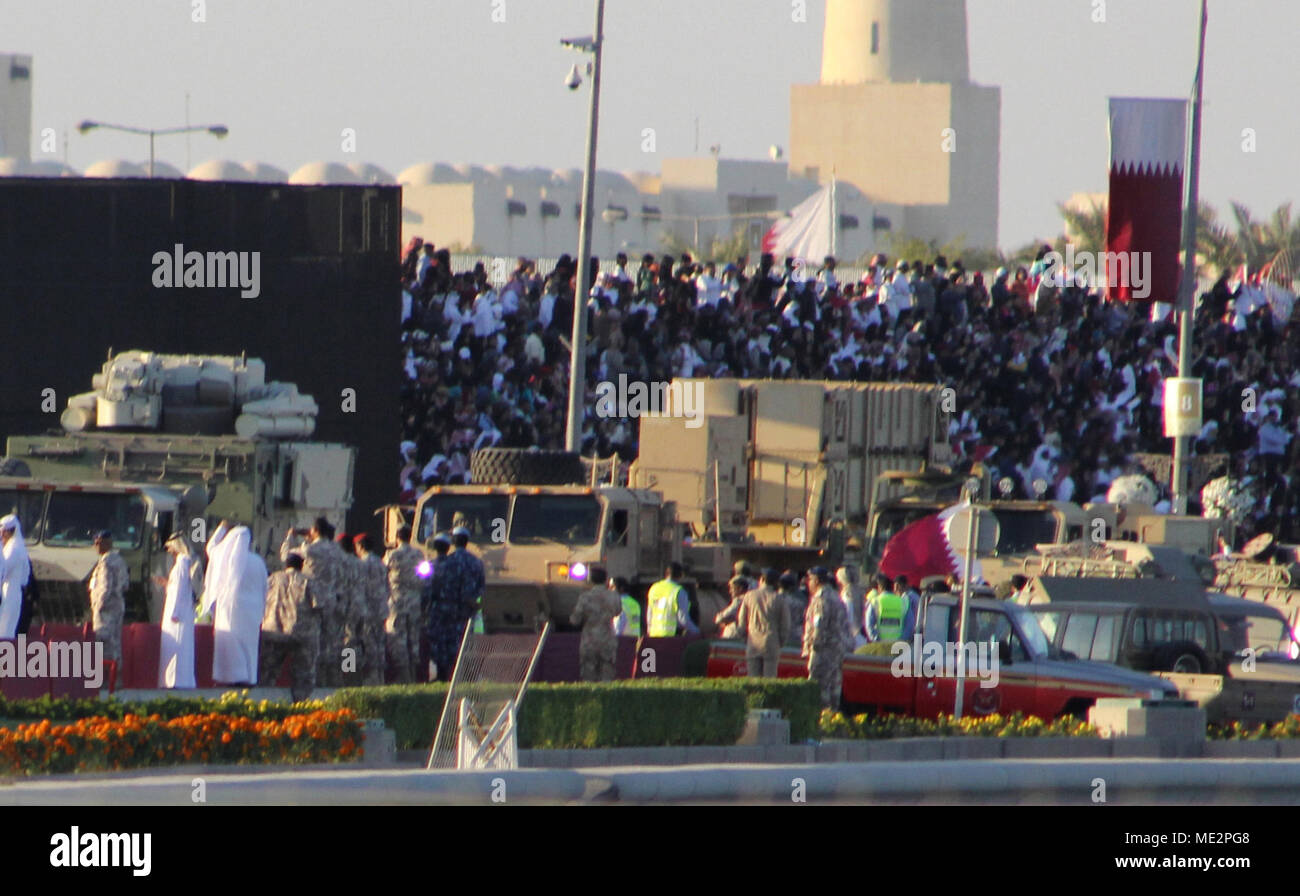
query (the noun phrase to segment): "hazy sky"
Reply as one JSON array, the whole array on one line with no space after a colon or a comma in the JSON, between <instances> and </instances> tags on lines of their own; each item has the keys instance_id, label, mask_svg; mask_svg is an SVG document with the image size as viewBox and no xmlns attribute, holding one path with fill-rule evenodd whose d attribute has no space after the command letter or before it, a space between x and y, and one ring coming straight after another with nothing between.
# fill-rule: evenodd
<instances>
[{"instance_id":1,"label":"hazy sky","mask_svg":"<svg viewBox=\"0 0 1300 896\"><path fill-rule=\"evenodd\" d=\"M579 168L584 154L586 91L566 91L561 82L577 55L560 47L557 39L591 32L592 0L205 0L205 22L193 22L196 0L0 0L0 51L34 55L34 133L51 126L76 168L104 158L147 159L147 141L102 131L78 136L74 125L84 117L144 127L183 125L188 91L191 123L222 122L231 129L225 142L201 134L188 139L190 165L212 158L266 161L289 171L310 160L371 161L394 173L419 161ZM1198 0L1105 0L1106 23L1091 21L1098 0L968 0L971 79L1002 88L1000 241L1005 248L1060 232L1055 203L1078 191L1105 191L1108 159L1107 96L1186 96L1193 73ZM792 22L792 0L608 0L599 164L601 168L659 170L661 157L695 154L698 116L700 153L719 143L724 157L765 158L770 144L788 145L789 84L815 82L819 76L823 1L808 0L807 23ZM1228 200L1241 200L1262 215L1300 194L1300 116L1293 114L1300 80L1300 4L1287 0L1210 0L1202 195L1228 213ZM185 170L187 137L159 138L158 156ZM657 154L642 152L642 129L656 129ZM356 129L357 154L342 152L342 129ZM1257 152L1242 152L1244 128L1256 129ZM907 122L882 123L881 140Z\"/></svg>"}]
</instances>

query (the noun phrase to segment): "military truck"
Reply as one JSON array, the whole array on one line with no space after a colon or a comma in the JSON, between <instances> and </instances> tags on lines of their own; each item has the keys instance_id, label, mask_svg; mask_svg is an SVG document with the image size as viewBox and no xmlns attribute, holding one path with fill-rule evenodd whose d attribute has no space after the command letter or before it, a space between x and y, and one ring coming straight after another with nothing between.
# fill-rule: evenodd
<instances>
[{"instance_id":1,"label":"military truck","mask_svg":"<svg viewBox=\"0 0 1300 896\"><path fill-rule=\"evenodd\" d=\"M720 379L675 381L646 403L655 412L639 414L640 455L625 473L617 463L585 466L575 454L495 448L478 451L471 460L473 486L433 486L411 508L385 507L385 531L391 543L402 521L413 521L412 542L431 556L433 534L463 524L471 530L473 550L483 558L488 580L483 609L488 630L531 630L540 617L567 629L568 618L593 565L627 579L638 600L672 560L682 562L703 633L711 633L713 615L722 608L733 561L746 558L757 565L800 568L857 561L853 551L866 522L876 479L888 470L923 470L949 460L940 386Z\"/></svg>"},{"instance_id":2,"label":"military truck","mask_svg":"<svg viewBox=\"0 0 1300 896\"><path fill-rule=\"evenodd\" d=\"M201 550L207 533L223 518L250 526L253 546L273 568L279 565L278 548L287 528L304 528L320 515L341 526L352 499L354 449L345 445L310 441L318 408L310 395L299 394L294 384L267 381L264 362L244 356L168 355L129 350L110 357L92 380L94 391L70 397L61 418L63 432L9 437L1 474L0 491L10 509L20 509L34 562L42 556L37 574L44 595L52 589L67 594L49 612L71 617L89 570L84 559L70 560L94 530L109 528L123 537L119 545L132 572L131 620L156 622L161 596L150 593L149 577L165 559L160 544L173 531L182 531ZM79 597L84 612L88 597Z\"/></svg>"}]
</instances>

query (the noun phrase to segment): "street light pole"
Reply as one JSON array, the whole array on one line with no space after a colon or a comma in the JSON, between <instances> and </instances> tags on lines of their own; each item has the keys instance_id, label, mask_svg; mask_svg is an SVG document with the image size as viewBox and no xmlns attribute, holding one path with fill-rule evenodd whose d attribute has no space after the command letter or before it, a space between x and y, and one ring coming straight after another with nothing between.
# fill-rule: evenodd
<instances>
[{"instance_id":1,"label":"street light pole","mask_svg":"<svg viewBox=\"0 0 1300 896\"><path fill-rule=\"evenodd\" d=\"M155 162L155 137L202 131L207 131L221 140L228 135L228 128L223 124L157 129L140 128L87 120L83 120L78 126L79 133L85 134L94 129L101 128L132 134L148 136L150 144L148 175L151 180L154 176Z\"/></svg>"},{"instance_id":2,"label":"street light pole","mask_svg":"<svg viewBox=\"0 0 1300 896\"><path fill-rule=\"evenodd\" d=\"M576 452L581 450L581 433L586 386L586 344L587 282L590 275L591 240L595 182L601 63L603 44L603 24L604 0L596 0L595 25L593 35L590 107L586 143L586 156L580 217L580 228L573 315L566 450Z\"/></svg>"},{"instance_id":3,"label":"street light pole","mask_svg":"<svg viewBox=\"0 0 1300 896\"><path fill-rule=\"evenodd\" d=\"M1178 377L1185 380L1191 376L1191 354L1193 338L1193 316L1195 312L1198 289L1196 255L1199 212L1199 185L1200 147L1202 124L1203 74L1207 16L1206 0L1202 0L1197 66L1190 108L1191 118L1187 148L1186 185L1182 235L1184 263L1178 303L1179 326ZM1188 470L1192 436L1174 436L1171 491L1171 514L1186 515L1188 500Z\"/></svg>"}]
</instances>

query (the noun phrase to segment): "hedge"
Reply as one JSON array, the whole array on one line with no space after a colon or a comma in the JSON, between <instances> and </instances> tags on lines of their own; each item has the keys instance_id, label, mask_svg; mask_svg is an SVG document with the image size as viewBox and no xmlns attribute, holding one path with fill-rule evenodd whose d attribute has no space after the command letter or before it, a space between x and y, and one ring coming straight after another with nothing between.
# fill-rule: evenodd
<instances>
[{"instance_id":1,"label":"hedge","mask_svg":"<svg viewBox=\"0 0 1300 896\"><path fill-rule=\"evenodd\" d=\"M120 719L90 717L59 725L47 720L0 731L0 773L30 774L133 769L176 765L190 762L224 764L319 763L355 760L361 757L362 724L348 710L308 712L281 720L258 720L223 714L199 714L167 718L129 714Z\"/></svg>"},{"instance_id":2,"label":"hedge","mask_svg":"<svg viewBox=\"0 0 1300 896\"><path fill-rule=\"evenodd\" d=\"M966 716L959 720L950 715L941 715L936 720L897 715L858 715L850 718L838 712L823 710L819 723L820 733L827 738L874 739L944 736L1007 737L1097 737L1100 733L1088 723L1069 717L1048 722L1039 718L1015 713L1008 715Z\"/></svg>"},{"instance_id":3,"label":"hedge","mask_svg":"<svg viewBox=\"0 0 1300 896\"><path fill-rule=\"evenodd\" d=\"M526 692L519 718L519 743L521 748L592 748L671 745L730 745L740 737L749 709L776 708L791 722L791 740L798 743L816 735L819 694L816 685L805 680L673 678L574 684L532 684ZM325 701L327 705L352 709L361 718L381 718L395 731L398 749L428 748L433 741L447 691L446 683L341 689Z\"/></svg>"},{"instance_id":4,"label":"hedge","mask_svg":"<svg viewBox=\"0 0 1300 896\"><path fill-rule=\"evenodd\" d=\"M48 695L31 699L14 699L0 698L0 718L12 721L36 720L69 721L91 718L120 720L129 715L156 716L165 720L194 715L218 714L261 721L278 721L324 708L324 701L305 701L295 704L265 700L253 702L246 691L230 691L217 698L174 696L159 697L146 701L122 701L115 698L54 698Z\"/></svg>"}]
</instances>

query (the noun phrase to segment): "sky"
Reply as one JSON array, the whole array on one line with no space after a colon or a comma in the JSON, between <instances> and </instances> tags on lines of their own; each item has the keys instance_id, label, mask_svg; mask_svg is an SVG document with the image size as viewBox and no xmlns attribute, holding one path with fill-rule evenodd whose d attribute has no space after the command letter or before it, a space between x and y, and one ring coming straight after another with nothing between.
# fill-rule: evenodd
<instances>
[{"instance_id":1,"label":"sky","mask_svg":"<svg viewBox=\"0 0 1300 896\"><path fill-rule=\"evenodd\" d=\"M158 157L184 170L212 158L264 161L290 171L311 160L370 161L393 173L422 161L577 168L584 158L587 90L568 91L561 82L578 55L561 47L558 39L592 32L593 0L0 0L0 51L33 55L33 158L65 158L78 170L102 158L148 159L147 139L97 130L81 136L74 126L85 118L143 127L222 123L231 130L223 142L207 134L158 138ZM968 0L971 79L1002 88L999 243L1007 249L1061 232L1056 204L1076 192L1104 192L1108 181L1107 96L1188 96L1195 64L1198 0ZM662 158L706 153L716 143L726 158L767 158L770 145L788 146L790 85L819 78L824 1L807 0L806 21L795 21L796 0L607 0L598 166L658 172ZM1292 114L1300 68L1293 37L1300 33L1300 5L1286 0L1210 0L1201 194L1228 218L1233 199L1263 216L1300 194L1300 170L1288 148L1300 146L1300 116ZM42 129L55 132L55 153L39 153ZM355 153L344 152L344 128L355 131ZM644 151L645 128L654 128L654 153ZM881 139L907 122L882 122ZM1254 152L1243 151L1247 128L1253 129Z\"/></svg>"}]
</instances>

